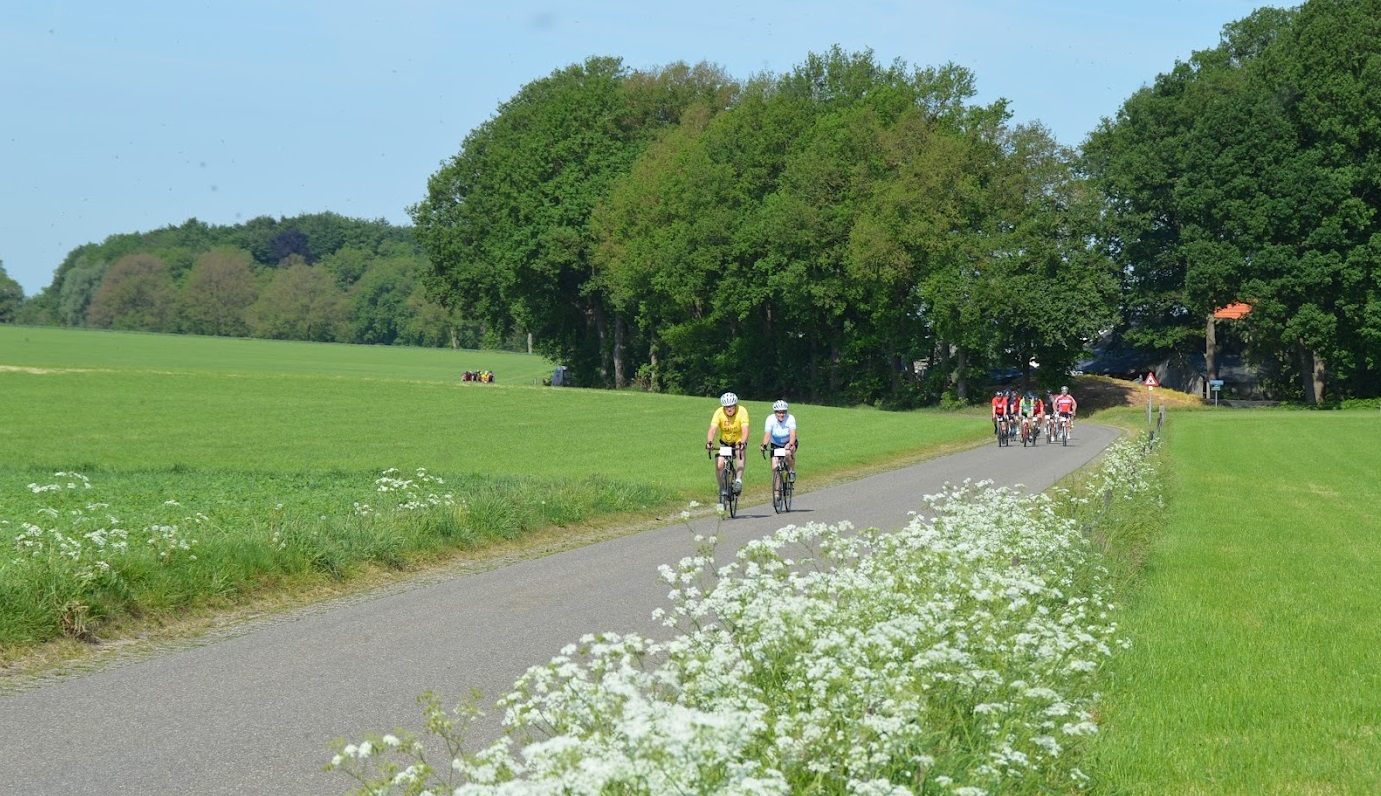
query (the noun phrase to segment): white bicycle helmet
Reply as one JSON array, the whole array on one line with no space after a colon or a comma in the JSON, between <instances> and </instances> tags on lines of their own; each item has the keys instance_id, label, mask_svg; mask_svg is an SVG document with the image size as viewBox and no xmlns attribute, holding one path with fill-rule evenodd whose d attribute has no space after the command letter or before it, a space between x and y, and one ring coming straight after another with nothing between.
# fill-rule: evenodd
<instances>
[{"instance_id":1,"label":"white bicycle helmet","mask_svg":"<svg viewBox=\"0 0 1381 796\"><path fill-rule=\"evenodd\" d=\"M788 405L786 401L782 400L777 400L772 406L772 412L783 411L788 411Z\"/></svg>"},{"instance_id":2,"label":"white bicycle helmet","mask_svg":"<svg viewBox=\"0 0 1381 796\"><path fill-rule=\"evenodd\" d=\"M720 398L720 405L725 408L737 405L737 395L731 392L725 392Z\"/></svg>"}]
</instances>

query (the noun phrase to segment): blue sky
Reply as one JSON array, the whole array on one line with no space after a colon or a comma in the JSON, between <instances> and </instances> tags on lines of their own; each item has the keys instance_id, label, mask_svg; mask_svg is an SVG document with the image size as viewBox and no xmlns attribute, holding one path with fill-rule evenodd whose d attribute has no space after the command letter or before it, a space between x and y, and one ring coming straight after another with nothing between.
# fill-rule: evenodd
<instances>
[{"instance_id":1,"label":"blue sky","mask_svg":"<svg viewBox=\"0 0 1381 796\"><path fill-rule=\"evenodd\" d=\"M1216 46L1222 25L1243 18L1263 4L1246 0L887 0L652 3L619 0L470 2L466 0L211 0L185 3L50 0L5 3L0 44L0 262L29 296L46 287L69 250L114 234L152 230L195 218L215 225L325 211L407 225L406 207L422 198L427 178L458 151L465 136L527 83L593 55L616 56L635 69L677 62L715 62L736 78L789 71L813 51L870 49L883 64L899 58L916 68L954 61L976 73L980 103L1006 97L1017 122L1041 121L1065 144L1075 145L1137 89L1197 50Z\"/></svg>"}]
</instances>

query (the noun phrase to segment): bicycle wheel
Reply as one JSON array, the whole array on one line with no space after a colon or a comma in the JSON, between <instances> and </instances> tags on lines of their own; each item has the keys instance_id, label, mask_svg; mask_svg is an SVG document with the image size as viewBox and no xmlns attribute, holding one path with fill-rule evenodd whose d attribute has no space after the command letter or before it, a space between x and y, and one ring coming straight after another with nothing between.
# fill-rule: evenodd
<instances>
[{"instance_id":1,"label":"bicycle wheel","mask_svg":"<svg viewBox=\"0 0 1381 796\"><path fill-rule=\"evenodd\" d=\"M739 493L734 489L737 473L732 461L726 463L725 467L728 498L728 502L727 507L730 518L736 518Z\"/></svg>"},{"instance_id":2,"label":"bicycle wheel","mask_svg":"<svg viewBox=\"0 0 1381 796\"><path fill-rule=\"evenodd\" d=\"M783 506L783 511L788 512L791 510L791 506L794 489L794 483L790 478L786 470L783 470L783 490L782 494Z\"/></svg>"},{"instance_id":3,"label":"bicycle wheel","mask_svg":"<svg viewBox=\"0 0 1381 796\"><path fill-rule=\"evenodd\" d=\"M772 472L772 505L775 513L780 513L783 511L783 480L781 468L774 466Z\"/></svg>"},{"instance_id":4,"label":"bicycle wheel","mask_svg":"<svg viewBox=\"0 0 1381 796\"><path fill-rule=\"evenodd\" d=\"M733 488L731 469L726 465L720 469L718 481L719 499L720 504L726 512L730 510L730 503L733 496Z\"/></svg>"},{"instance_id":5,"label":"bicycle wheel","mask_svg":"<svg viewBox=\"0 0 1381 796\"><path fill-rule=\"evenodd\" d=\"M1069 429L1068 422L1061 422L1061 440L1063 446L1067 446L1069 441Z\"/></svg>"}]
</instances>

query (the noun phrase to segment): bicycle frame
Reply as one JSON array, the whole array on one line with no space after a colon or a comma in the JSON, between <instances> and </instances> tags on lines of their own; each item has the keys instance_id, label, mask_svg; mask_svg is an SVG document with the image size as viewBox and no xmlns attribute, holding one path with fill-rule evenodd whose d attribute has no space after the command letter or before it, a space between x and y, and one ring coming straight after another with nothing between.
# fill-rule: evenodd
<instances>
[{"instance_id":1,"label":"bicycle frame","mask_svg":"<svg viewBox=\"0 0 1381 796\"><path fill-rule=\"evenodd\" d=\"M720 501L731 518L736 516L738 497L733 488L737 470L735 445L720 445L716 451L707 449L707 455L713 457L717 454L718 458L716 475Z\"/></svg>"},{"instance_id":2,"label":"bicycle frame","mask_svg":"<svg viewBox=\"0 0 1381 796\"><path fill-rule=\"evenodd\" d=\"M790 479L790 469L788 465L789 449L785 447L775 447L770 450L773 461L772 474L772 500L774 511L778 513L790 510L791 496L794 486ZM769 453L765 447L761 452L765 459Z\"/></svg>"}]
</instances>

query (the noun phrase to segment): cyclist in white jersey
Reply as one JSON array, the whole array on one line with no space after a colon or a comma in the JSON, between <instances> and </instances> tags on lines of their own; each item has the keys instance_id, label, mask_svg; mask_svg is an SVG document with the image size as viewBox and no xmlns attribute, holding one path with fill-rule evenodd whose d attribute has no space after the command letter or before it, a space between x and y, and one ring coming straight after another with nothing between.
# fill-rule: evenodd
<instances>
[{"instance_id":1,"label":"cyclist in white jersey","mask_svg":"<svg viewBox=\"0 0 1381 796\"><path fill-rule=\"evenodd\" d=\"M762 450L781 448L785 448L787 452L789 479L794 482L795 478L795 453L798 447L796 418L790 414L788 404L783 400L778 400L773 405L771 414L766 420L763 440L761 446Z\"/></svg>"}]
</instances>

